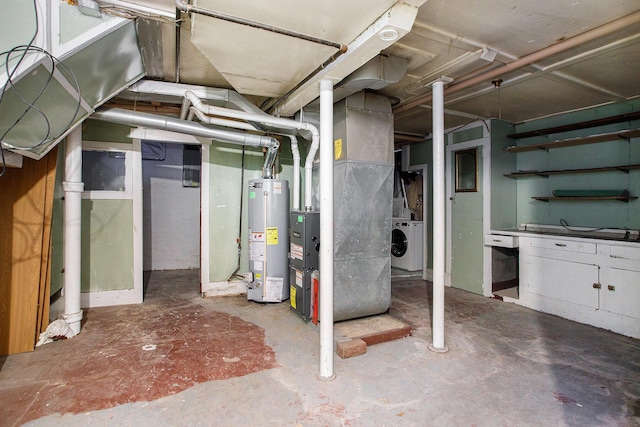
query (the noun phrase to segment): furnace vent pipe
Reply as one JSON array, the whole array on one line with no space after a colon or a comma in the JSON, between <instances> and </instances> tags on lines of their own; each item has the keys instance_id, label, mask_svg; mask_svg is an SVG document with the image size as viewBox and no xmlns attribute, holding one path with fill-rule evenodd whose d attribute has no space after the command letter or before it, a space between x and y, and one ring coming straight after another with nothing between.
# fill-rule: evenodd
<instances>
[{"instance_id":1,"label":"furnace vent pipe","mask_svg":"<svg viewBox=\"0 0 640 427\"><path fill-rule=\"evenodd\" d=\"M194 107L190 107L187 117L187 121L192 121L194 114L202 122L213 125L237 128L247 130L256 130L255 127L248 123L216 118L206 115L201 111ZM263 168L264 168L263 177L267 179L273 178L272 166L275 161L275 157L277 156L277 147L274 149L269 149Z\"/></svg>"},{"instance_id":2,"label":"furnace vent pipe","mask_svg":"<svg viewBox=\"0 0 640 427\"><path fill-rule=\"evenodd\" d=\"M312 142L305 163L305 210L309 211L312 210L312 173L313 163L320 144L320 135L317 128L309 123L274 117L267 114L260 114L230 109L204 104L193 91L186 91L183 106L183 110L191 104L197 109L208 115L212 115L243 120L254 123L261 123L287 129L304 130L309 131L312 136Z\"/></svg>"},{"instance_id":3,"label":"furnace vent pipe","mask_svg":"<svg viewBox=\"0 0 640 427\"><path fill-rule=\"evenodd\" d=\"M204 126L198 123L170 117L113 108L102 108L90 117L98 120L127 125L144 127L181 133L236 144L257 147L266 147L268 151L265 163L264 178L272 178L272 167L279 148L279 143L276 138L237 132L215 129Z\"/></svg>"},{"instance_id":4,"label":"furnace vent pipe","mask_svg":"<svg viewBox=\"0 0 640 427\"><path fill-rule=\"evenodd\" d=\"M300 166L300 155L298 145L297 137L292 135L288 136L291 142L291 148L293 159L293 193L292 210L298 211L300 208Z\"/></svg>"}]
</instances>

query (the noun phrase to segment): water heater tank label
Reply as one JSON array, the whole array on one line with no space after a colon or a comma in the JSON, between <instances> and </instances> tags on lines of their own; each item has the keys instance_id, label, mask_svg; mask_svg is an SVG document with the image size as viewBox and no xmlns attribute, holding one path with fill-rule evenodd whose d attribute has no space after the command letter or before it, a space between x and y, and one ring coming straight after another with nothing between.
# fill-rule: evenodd
<instances>
[{"instance_id":1,"label":"water heater tank label","mask_svg":"<svg viewBox=\"0 0 640 427\"><path fill-rule=\"evenodd\" d=\"M276 227L267 227L266 231L267 237L267 245L278 245L278 228Z\"/></svg>"},{"instance_id":2,"label":"water heater tank label","mask_svg":"<svg viewBox=\"0 0 640 427\"><path fill-rule=\"evenodd\" d=\"M281 194L282 192L282 183L280 182L274 182L273 185L273 193L276 194Z\"/></svg>"},{"instance_id":3,"label":"water heater tank label","mask_svg":"<svg viewBox=\"0 0 640 427\"><path fill-rule=\"evenodd\" d=\"M250 236L249 243L249 259L252 261L264 261L265 243L265 233L261 232L252 232Z\"/></svg>"},{"instance_id":4,"label":"water heater tank label","mask_svg":"<svg viewBox=\"0 0 640 427\"><path fill-rule=\"evenodd\" d=\"M278 302L282 301L283 287L284 283L284 279L281 277L267 277L265 281L265 287L263 297L263 302Z\"/></svg>"}]
</instances>

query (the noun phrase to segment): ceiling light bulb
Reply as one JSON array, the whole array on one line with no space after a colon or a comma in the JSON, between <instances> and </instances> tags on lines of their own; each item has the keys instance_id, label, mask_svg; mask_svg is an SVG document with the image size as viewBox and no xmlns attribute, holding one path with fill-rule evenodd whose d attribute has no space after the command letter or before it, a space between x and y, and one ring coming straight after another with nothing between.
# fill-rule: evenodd
<instances>
[{"instance_id":1,"label":"ceiling light bulb","mask_svg":"<svg viewBox=\"0 0 640 427\"><path fill-rule=\"evenodd\" d=\"M398 31L392 28L386 28L382 30L381 30L378 35L381 40L386 41L388 42L397 40L399 38L399 34Z\"/></svg>"}]
</instances>

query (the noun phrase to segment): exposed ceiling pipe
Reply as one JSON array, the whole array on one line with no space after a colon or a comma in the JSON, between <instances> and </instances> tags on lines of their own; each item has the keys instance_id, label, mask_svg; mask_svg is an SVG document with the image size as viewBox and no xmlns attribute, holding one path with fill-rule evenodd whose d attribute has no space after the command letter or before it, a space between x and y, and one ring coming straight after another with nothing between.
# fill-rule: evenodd
<instances>
[{"instance_id":1,"label":"exposed ceiling pipe","mask_svg":"<svg viewBox=\"0 0 640 427\"><path fill-rule=\"evenodd\" d=\"M261 111L259 114L242 111L223 108L205 104L191 91L186 91L185 97L194 107L206 114L236 119L245 120L251 123L270 125L282 129L286 129L305 130L311 133L312 141L305 163L305 210L312 210L312 174L313 162L319 146L320 140L320 136L317 128L311 124L306 122L300 122L288 119L273 117Z\"/></svg>"},{"instance_id":2,"label":"exposed ceiling pipe","mask_svg":"<svg viewBox=\"0 0 640 427\"><path fill-rule=\"evenodd\" d=\"M242 18L233 16L188 4L187 2L180 0L175 0L175 4L177 9L186 13L194 13L242 25L248 26L283 35L327 46L346 51L346 46L338 43L282 28Z\"/></svg>"},{"instance_id":3,"label":"exposed ceiling pipe","mask_svg":"<svg viewBox=\"0 0 640 427\"><path fill-rule=\"evenodd\" d=\"M197 108L193 107L189 107L189 113L186 118L187 121L191 121L194 115L202 122L210 125L228 127L245 130L254 131L258 130L257 128L249 123L242 121L237 121L213 117L207 115Z\"/></svg>"},{"instance_id":4,"label":"exposed ceiling pipe","mask_svg":"<svg viewBox=\"0 0 640 427\"><path fill-rule=\"evenodd\" d=\"M175 82L178 83L180 82L180 62L181 28L182 21L180 18L180 12L176 7L176 17L175 41Z\"/></svg>"},{"instance_id":5,"label":"exposed ceiling pipe","mask_svg":"<svg viewBox=\"0 0 640 427\"><path fill-rule=\"evenodd\" d=\"M487 83L494 79L557 54L561 53L569 49L574 48L632 25L640 22L640 11L638 11L626 16L565 40L513 61L500 67L493 69L463 81L457 84L452 85L445 89L444 94L449 95L480 83ZM428 94L393 108L394 114L409 110L432 100L432 94Z\"/></svg>"},{"instance_id":6,"label":"exposed ceiling pipe","mask_svg":"<svg viewBox=\"0 0 640 427\"><path fill-rule=\"evenodd\" d=\"M223 119L209 116L194 106L190 106L186 120L191 121L194 115L201 121L208 124L248 130L259 130L249 122ZM293 135L285 135L291 140L291 148L293 159L293 169L294 173L293 178L293 197L292 210L300 210L300 174L299 170L300 166L300 156L297 137Z\"/></svg>"},{"instance_id":7,"label":"exposed ceiling pipe","mask_svg":"<svg viewBox=\"0 0 640 427\"><path fill-rule=\"evenodd\" d=\"M102 108L93 114L91 118L103 121L133 126L137 126L170 131L212 139L219 141L256 147L266 147L268 151L263 174L265 178L272 178L272 167L279 148L279 143L277 139L270 137L210 128L197 123L170 117L132 111L113 108Z\"/></svg>"}]
</instances>

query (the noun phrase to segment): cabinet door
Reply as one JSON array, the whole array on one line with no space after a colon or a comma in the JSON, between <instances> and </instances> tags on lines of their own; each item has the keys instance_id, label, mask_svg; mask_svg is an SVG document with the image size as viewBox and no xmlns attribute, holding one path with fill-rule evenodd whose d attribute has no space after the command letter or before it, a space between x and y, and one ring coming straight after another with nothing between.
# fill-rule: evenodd
<instances>
[{"instance_id":1,"label":"cabinet door","mask_svg":"<svg viewBox=\"0 0 640 427\"><path fill-rule=\"evenodd\" d=\"M535 256L526 256L523 267L524 286L526 291L532 293L556 299L597 309L599 305L598 290L593 287L593 283L598 283L599 271L598 266Z\"/></svg>"},{"instance_id":2,"label":"cabinet door","mask_svg":"<svg viewBox=\"0 0 640 427\"><path fill-rule=\"evenodd\" d=\"M601 273L601 284L600 309L619 314L635 318L640 318L640 271L635 271L609 267L603 267Z\"/></svg>"}]
</instances>

